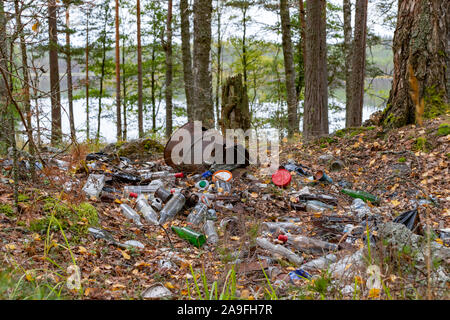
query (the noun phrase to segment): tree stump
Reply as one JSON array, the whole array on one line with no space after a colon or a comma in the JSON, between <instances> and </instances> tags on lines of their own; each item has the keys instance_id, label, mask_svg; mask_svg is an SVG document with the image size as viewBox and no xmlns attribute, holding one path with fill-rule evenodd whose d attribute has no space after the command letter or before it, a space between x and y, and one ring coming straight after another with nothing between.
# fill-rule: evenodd
<instances>
[{"instance_id":1,"label":"tree stump","mask_svg":"<svg viewBox=\"0 0 450 320\"><path fill-rule=\"evenodd\" d=\"M232 77L228 77L225 83L222 87L222 105L221 118L219 122L223 135L225 135L227 129L237 129L241 128L245 131L250 128L250 118L248 97L246 88L243 84L242 79L242 74L237 75Z\"/></svg>"}]
</instances>

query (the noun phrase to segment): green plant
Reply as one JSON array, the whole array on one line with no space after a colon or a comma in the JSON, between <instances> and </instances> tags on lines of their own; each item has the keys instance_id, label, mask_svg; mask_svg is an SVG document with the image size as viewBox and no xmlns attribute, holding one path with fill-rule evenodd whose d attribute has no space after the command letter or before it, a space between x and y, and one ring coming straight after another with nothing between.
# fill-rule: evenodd
<instances>
[{"instance_id":1,"label":"green plant","mask_svg":"<svg viewBox=\"0 0 450 320\"><path fill-rule=\"evenodd\" d=\"M450 124L444 123L438 127L437 134L438 136L442 136L449 135L450 133Z\"/></svg>"},{"instance_id":2,"label":"green plant","mask_svg":"<svg viewBox=\"0 0 450 320\"><path fill-rule=\"evenodd\" d=\"M201 278L203 286L203 293L197 281L197 276L194 271L191 264L190 267L191 274L193 278L195 290L199 300L232 300L237 299L236 294L236 273L234 269L234 264L227 274L221 293L218 296L218 282L214 281L209 290L206 275L204 268L199 276ZM187 291L190 300L192 297L189 281L190 280L186 279Z\"/></svg>"},{"instance_id":3,"label":"green plant","mask_svg":"<svg viewBox=\"0 0 450 320\"><path fill-rule=\"evenodd\" d=\"M406 162L406 158L404 157L400 157L398 160L398 162L402 163Z\"/></svg>"},{"instance_id":4,"label":"green plant","mask_svg":"<svg viewBox=\"0 0 450 320\"><path fill-rule=\"evenodd\" d=\"M4 214L8 217L13 217L15 216L13 208L12 209L11 205L5 204L0 204L0 213Z\"/></svg>"}]
</instances>

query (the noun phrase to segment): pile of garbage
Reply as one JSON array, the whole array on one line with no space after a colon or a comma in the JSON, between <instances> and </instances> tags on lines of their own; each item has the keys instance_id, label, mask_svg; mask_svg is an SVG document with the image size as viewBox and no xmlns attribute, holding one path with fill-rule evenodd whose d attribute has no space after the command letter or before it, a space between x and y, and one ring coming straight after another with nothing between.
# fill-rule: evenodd
<instances>
[{"instance_id":1,"label":"pile of garbage","mask_svg":"<svg viewBox=\"0 0 450 320\"><path fill-rule=\"evenodd\" d=\"M351 190L344 180L337 183L322 170L313 172L308 168L291 161L282 166L264 183L246 171L243 175L241 170L225 170L213 165L207 171L198 174L179 172L160 162L144 162L137 165L125 157L120 157L120 163L112 169L105 154L97 153L86 156L86 162L90 173L83 190L87 197L117 204L122 214L139 228L147 224L164 228L176 219L180 222L171 226L172 234L187 242L197 248L212 249L221 241L216 227L236 235L238 220L234 212L251 212L252 199L255 191L261 202L275 202L269 189L278 189L289 195L289 207L283 209L288 215L262 223L254 243L259 253L255 259L266 262L262 266L279 287L283 287L301 280L309 280L324 270L328 270L333 277L342 280L346 275L351 278L366 271L364 259L368 243L372 246L379 242L377 231L386 229L386 223L377 207L382 201L379 197L362 190ZM410 232L423 234L417 208L406 212L392 220L394 225L403 226ZM144 244L133 239L120 244L108 231L97 228L89 228L90 233L95 237L122 248L132 247L144 249ZM256 257L237 251L232 262L243 269ZM280 274L282 269L276 267L280 258L286 260L296 268L287 275ZM309 236L302 221L307 216L314 231ZM353 199L350 207L342 208L339 204L342 197ZM448 245L448 229L438 230L444 242ZM293 180L303 187L298 190L292 187ZM172 259L182 259L175 253L172 246ZM448 247L441 246L446 253L444 259L448 259ZM448 271L440 271L447 280ZM338 214L338 208L346 212ZM163 260L163 265L172 262ZM218 212L222 218L219 223ZM354 289L347 288L350 293Z\"/></svg>"}]
</instances>

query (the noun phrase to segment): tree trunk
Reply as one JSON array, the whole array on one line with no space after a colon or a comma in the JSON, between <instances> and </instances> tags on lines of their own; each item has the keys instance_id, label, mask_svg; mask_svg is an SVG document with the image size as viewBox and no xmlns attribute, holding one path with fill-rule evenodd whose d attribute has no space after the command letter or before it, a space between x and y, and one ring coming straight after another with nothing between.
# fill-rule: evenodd
<instances>
[{"instance_id":1,"label":"tree trunk","mask_svg":"<svg viewBox=\"0 0 450 320\"><path fill-rule=\"evenodd\" d=\"M128 140L127 139L127 97L126 76L126 64L125 66L126 60L126 56L125 37L123 38L122 51L122 70L123 74L122 78L123 88L123 136L122 136L124 141Z\"/></svg>"},{"instance_id":2,"label":"tree trunk","mask_svg":"<svg viewBox=\"0 0 450 320\"><path fill-rule=\"evenodd\" d=\"M166 113L166 131L165 133L167 138L170 138L172 131L172 111L173 113L172 97L173 93L172 82L173 75L172 74L173 70L172 45L172 0L168 1L167 28L167 39L164 45L165 54L166 62L166 68L165 91Z\"/></svg>"},{"instance_id":3,"label":"tree trunk","mask_svg":"<svg viewBox=\"0 0 450 320\"><path fill-rule=\"evenodd\" d=\"M155 43L153 43L152 46L152 56L151 83L151 93L152 113L152 132L156 134L156 96L155 92L156 88L156 81L155 77L156 69L156 60Z\"/></svg>"},{"instance_id":4,"label":"tree trunk","mask_svg":"<svg viewBox=\"0 0 450 320\"><path fill-rule=\"evenodd\" d=\"M116 129L117 141L122 141L122 135L121 112L121 99L120 76L120 42L119 19L119 0L115 0L115 59L116 67L115 65L116 77Z\"/></svg>"},{"instance_id":5,"label":"tree trunk","mask_svg":"<svg viewBox=\"0 0 450 320\"><path fill-rule=\"evenodd\" d=\"M287 0L280 0L280 9L282 33L282 42L284 58L285 72L285 79L287 95L288 115L288 136L293 137L294 133L298 132L299 127L297 119L297 108L298 104L297 97L297 93L295 83L295 73L291 35L291 26L288 3Z\"/></svg>"},{"instance_id":6,"label":"tree trunk","mask_svg":"<svg viewBox=\"0 0 450 320\"><path fill-rule=\"evenodd\" d=\"M0 0L0 124L2 128L9 128L10 124L8 114L8 80L6 76L8 72L8 68L7 61L8 60L6 27L7 21L6 16L4 10L4 1ZM0 152L4 153L3 147L7 148L10 144L7 132L11 130L0 130Z\"/></svg>"},{"instance_id":7,"label":"tree trunk","mask_svg":"<svg viewBox=\"0 0 450 320\"><path fill-rule=\"evenodd\" d=\"M202 125L207 128L211 128L214 127L214 111L212 99L212 82L210 66L211 36L211 28L212 2L208 0L194 0L194 71L195 99L194 120L202 121Z\"/></svg>"},{"instance_id":8,"label":"tree trunk","mask_svg":"<svg viewBox=\"0 0 450 320\"><path fill-rule=\"evenodd\" d=\"M352 89L351 88L351 81L352 47L352 28L351 21L352 17L351 8L351 0L343 0L344 32L344 44L345 66L345 73L346 95L346 127L348 127L348 120L351 116L350 112L351 98Z\"/></svg>"},{"instance_id":9,"label":"tree trunk","mask_svg":"<svg viewBox=\"0 0 450 320\"><path fill-rule=\"evenodd\" d=\"M381 118L381 123L387 127L399 127L420 121L422 116L426 118L431 118L448 111L446 68L448 68L445 52L448 44L448 25L449 5L448 1L422 0L400 0L399 4L397 25L394 36L393 48L394 54L394 73L392 87L386 108Z\"/></svg>"},{"instance_id":10,"label":"tree trunk","mask_svg":"<svg viewBox=\"0 0 450 320\"><path fill-rule=\"evenodd\" d=\"M90 141L90 115L89 94L89 88L90 84L89 73L89 33L90 9L87 10L89 10L87 15L86 24L86 38L85 59L85 84L86 106L86 141Z\"/></svg>"},{"instance_id":11,"label":"tree trunk","mask_svg":"<svg viewBox=\"0 0 450 320\"><path fill-rule=\"evenodd\" d=\"M219 122L220 116L221 118L220 111L220 104L219 100L222 72L222 45L221 24L222 8L220 4L221 0L217 0L217 66L216 85L215 108L218 127L220 126Z\"/></svg>"},{"instance_id":12,"label":"tree trunk","mask_svg":"<svg viewBox=\"0 0 450 320\"><path fill-rule=\"evenodd\" d=\"M326 35L326 0L308 0L306 8L307 35L306 42L306 53L308 57L314 57L314 59L307 58L305 68L305 98L303 128L303 135L306 140L328 134L329 129L328 124L328 101L327 78L327 58Z\"/></svg>"},{"instance_id":13,"label":"tree trunk","mask_svg":"<svg viewBox=\"0 0 450 320\"><path fill-rule=\"evenodd\" d=\"M245 131L250 128L250 118L248 97L246 88L242 80L242 75L238 74L237 76L227 78L222 89L222 110L220 124L223 134L226 134L225 129L242 129Z\"/></svg>"},{"instance_id":14,"label":"tree trunk","mask_svg":"<svg viewBox=\"0 0 450 320\"><path fill-rule=\"evenodd\" d=\"M30 86L29 76L29 72L27 56L27 49L23 30L23 26L21 20L21 16L22 12L19 8L19 1L15 0L14 2L16 21L16 28L19 35L20 44L23 75L23 105L26 121L26 128L27 136L29 144L30 159L31 163L35 164L35 152L33 136L32 130L31 111ZM30 171L33 182L36 178L35 165L30 165Z\"/></svg>"},{"instance_id":15,"label":"tree trunk","mask_svg":"<svg viewBox=\"0 0 450 320\"><path fill-rule=\"evenodd\" d=\"M302 42L303 62L304 65L306 62L306 22L305 13L304 4L303 0L299 0L299 14L300 26L300 30Z\"/></svg>"},{"instance_id":16,"label":"tree trunk","mask_svg":"<svg viewBox=\"0 0 450 320\"><path fill-rule=\"evenodd\" d=\"M48 10L49 38L49 58L50 76L51 98L51 144L56 145L62 141L61 105L60 90L58 55L58 46L57 23L57 7L56 0L48 0Z\"/></svg>"},{"instance_id":17,"label":"tree trunk","mask_svg":"<svg viewBox=\"0 0 450 320\"><path fill-rule=\"evenodd\" d=\"M97 143L99 142L100 138L101 120L102 108L102 99L104 88L104 84L106 57L106 51L107 53L106 46L107 37L106 30L108 21L109 5L105 5L105 14L103 32L102 55L101 71L100 80L99 98L98 103L97 129L96 139Z\"/></svg>"},{"instance_id":18,"label":"tree trunk","mask_svg":"<svg viewBox=\"0 0 450 320\"><path fill-rule=\"evenodd\" d=\"M346 114L346 127L359 127L362 123L362 116L364 96L366 53L367 23L367 10L368 0L357 0L356 4L355 23L355 29L352 62L351 85L351 98L348 111Z\"/></svg>"},{"instance_id":19,"label":"tree trunk","mask_svg":"<svg viewBox=\"0 0 450 320\"><path fill-rule=\"evenodd\" d=\"M190 17L188 0L180 0L181 29L182 51L183 71L184 79L187 110L188 121L193 121L194 99L194 78L192 68L191 46L190 43L190 24L189 17Z\"/></svg>"},{"instance_id":20,"label":"tree trunk","mask_svg":"<svg viewBox=\"0 0 450 320\"><path fill-rule=\"evenodd\" d=\"M66 51L67 75L68 96L69 110L69 118L71 137L72 141L76 143L76 135L74 122L73 105L73 81L72 76L71 55L71 51L70 32L69 27L70 29L70 6L68 3L66 6Z\"/></svg>"},{"instance_id":21,"label":"tree trunk","mask_svg":"<svg viewBox=\"0 0 450 320\"><path fill-rule=\"evenodd\" d=\"M138 130L139 138L144 138L143 114L143 84L142 61L142 55L141 32L141 15L140 0L137 0L136 4L137 12L137 58L138 80Z\"/></svg>"}]
</instances>

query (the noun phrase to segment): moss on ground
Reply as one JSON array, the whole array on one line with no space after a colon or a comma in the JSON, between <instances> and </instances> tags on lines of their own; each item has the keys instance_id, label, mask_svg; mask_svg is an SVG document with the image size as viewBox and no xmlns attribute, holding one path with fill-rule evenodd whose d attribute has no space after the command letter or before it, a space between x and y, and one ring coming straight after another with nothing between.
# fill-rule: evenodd
<instances>
[{"instance_id":1,"label":"moss on ground","mask_svg":"<svg viewBox=\"0 0 450 320\"><path fill-rule=\"evenodd\" d=\"M440 125L437 131L437 135L439 136L443 136L448 135L450 134L450 124L444 123Z\"/></svg>"}]
</instances>

